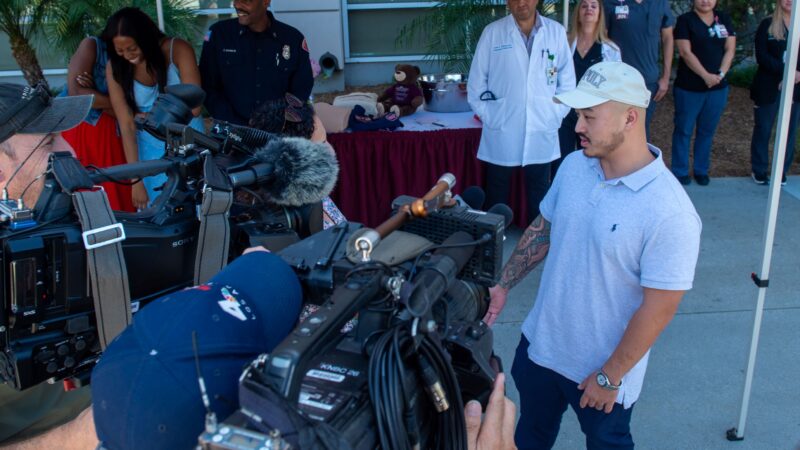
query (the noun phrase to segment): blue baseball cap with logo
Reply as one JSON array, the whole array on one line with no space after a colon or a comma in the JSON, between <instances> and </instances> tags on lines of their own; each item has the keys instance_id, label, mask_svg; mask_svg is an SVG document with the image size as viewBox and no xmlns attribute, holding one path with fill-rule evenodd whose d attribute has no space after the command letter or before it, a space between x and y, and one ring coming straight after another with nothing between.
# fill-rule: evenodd
<instances>
[{"instance_id":1,"label":"blue baseball cap with logo","mask_svg":"<svg viewBox=\"0 0 800 450\"><path fill-rule=\"evenodd\" d=\"M171 294L154 301L135 314L133 322L108 347L93 370L91 384L94 420L101 447L109 450L130 449L171 449L194 448L204 427L205 411L198 382L192 335L196 335L199 364L213 411L221 421L238 408L238 380L244 368L261 353L269 352L290 333L298 319L302 301L301 285L291 268L276 255L265 252L253 252L240 257L205 284Z\"/></svg>"}]
</instances>

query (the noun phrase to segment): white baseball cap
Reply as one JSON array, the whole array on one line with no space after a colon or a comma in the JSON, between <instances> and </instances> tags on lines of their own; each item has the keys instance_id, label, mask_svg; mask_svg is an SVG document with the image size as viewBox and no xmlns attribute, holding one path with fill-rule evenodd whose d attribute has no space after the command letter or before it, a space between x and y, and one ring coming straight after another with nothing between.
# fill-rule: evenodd
<instances>
[{"instance_id":1,"label":"white baseball cap","mask_svg":"<svg viewBox=\"0 0 800 450\"><path fill-rule=\"evenodd\" d=\"M649 105L651 94L647 88L643 78L637 69L623 62L600 62L590 67L582 77L576 89L556 95L553 100L575 109L583 109L593 107L608 101L614 101L629 105L645 108Z\"/></svg>"}]
</instances>

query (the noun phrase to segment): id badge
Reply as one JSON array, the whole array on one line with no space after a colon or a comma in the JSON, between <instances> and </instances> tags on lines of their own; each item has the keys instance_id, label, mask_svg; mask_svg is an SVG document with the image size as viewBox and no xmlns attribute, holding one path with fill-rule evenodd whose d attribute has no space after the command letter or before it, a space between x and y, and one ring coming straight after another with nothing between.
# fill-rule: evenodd
<instances>
[{"instance_id":1,"label":"id badge","mask_svg":"<svg viewBox=\"0 0 800 450\"><path fill-rule=\"evenodd\" d=\"M629 14L629 9L628 5L617 5L615 8L615 15L617 20L624 20L628 18Z\"/></svg>"},{"instance_id":2,"label":"id badge","mask_svg":"<svg viewBox=\"0 0 800 450\"><path fill-rule=\"evenodd\" d=\"M551 55L548 59L545 70L547 85L552 85L556 84L557 78L557 69L555 66L553 57Z\"/></svg>"},{"instance_id":3,"label":"id badge","mask_svg":"<svg viewBox=\"0 0 800 450\"><path fill-rule=\"evenodd\" d=\"M728 31L724 25L719 23L714 26L714 31L717 37L723 39L729 37Z\"/></svg>"}]
</instances>

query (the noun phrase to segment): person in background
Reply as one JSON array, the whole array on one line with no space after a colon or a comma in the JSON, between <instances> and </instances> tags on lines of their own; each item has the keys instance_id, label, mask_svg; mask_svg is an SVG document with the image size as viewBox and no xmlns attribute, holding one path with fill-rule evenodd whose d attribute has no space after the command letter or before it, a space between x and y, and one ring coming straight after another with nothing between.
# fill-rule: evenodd
<instances>
[{"instance_id":1,"label":"person in background","mask_svg":"<svg viewBox=\"0 0 800 450\"><path fill-rule=\"evenodd\" d=\"M652 96L645 123L648 141L650 137L650 124L655 113L656 105L668 92L674 53L673 28L675 20L668 0L603 0L607 12L606 19L609 37L621 48L622 61L636 68L642 75Z\"/></svg>"},{"instance_id":2,"label":"person in background","mask_svg":"<svg viewBox=\"0 0 800 450\"><path fill-rule=\"evenodd\" d=\"M165 36L149 16L137 8L126 7L121 9L110 17L103 33L109 52L109 61L106 71L112 107L119 123L125 156L128 163L161 158L165 150L165 143L143 130L137 131L134 117L148 113L159 94L169 85L185 83L200 85L200 77L194 51L189 43L181 39ZM144 209L158 194L157 190L166 180L165 173L145 178L132 186L132 200L135 208ZM204 130L199 107L193 110L195 117L189 125L200 131Z\"/></svg>"},{"instance_id":3,"label":"person in background","mask_svg":"<svg viewBox=\"0 0 800 450\"><path fill-rule=\"evenodd\" d=\"M308 139L314 142L327 144L331 152L334 152L333 148L327 143L326 132L321 120L317 117L312 106L307 102L302 102L296 97L287 92L284 98L265 102L255 110L247 125L251 127L272 133L288 137L298 137ZM341 222L347 221L345 217L332 200L328 196L322 202L323 214L323 227L326 229Z\"/></svg>"},{"instance_id":4,"label":"person in background","mask_svg":"<svg viewBox=\"0 0 800 450\"><path fill-rule=\"evenodd\" d=\"M716 128L726 105L729 89L725 76L730 69L735 52L736 37L732 22L728 15L715 9L717 0L693 0L693 10L678 17L674 31L674 37L680 56L677 74L673 88L675 108L671 170L682 185L691 184L689 173L689 149L691 137L695 130L693 173L695 181L702 186L708 185L711 147Z\"/></svg>"},{"instance_id":5,"label":"person in background","mask_svg":"<svg viewBox=\"0 0 800 450\"><path fill-rule=\"evenodd\" d=\"M783 82L784 62L786 58L787 41L791 15L792 0L777 0L775 10L771 17L766 18L760 23L755 36L755 51L758 68L750 88L750 97L754 102L754 117L755 123L751 140L751 160L752 178L756 184L768 184L768 147L770 137L780 103L780 92ZM789 124L787 145L781 183L786 184L786 175L794 159L796 132L800 115L797 102L800 101L800 90L795 86ZM800 59L792 80L796 85L800 80Z\"/></svg>"},{"instance_id":6,"label":"person in background","mask_svg":"<svg viewBox=\"0 0 800 450\"><path fill-rule=\"evenodd\" d=\"M621 55L618 46L609 39L606 29L605 11L601 0L581 0L573 12L568 38L573 54L573 61L576 79L580 79L589 67L601 61L621 61ZM577 149L577 135L574 130L577 123L577 114L572 108L562 122L559 132L559 142L561 153L561 159L554 161L551 168L552 179L554 178L560 164L567 155Z\"/></svg>"},{"instance_id":7,"label":"person in background","mask_svg":"<svg viewBox=\"0 0 800 450\"><path fill-rule=\"evenodd\" d=\"M93 108L81 124L74 128L63 132L62 136L75 151L76 156L82 165L103 168L127 163L108 91L106 78L106 67L108 58L105 40L101 37L91 36L82 40L69 62L67 78L67 94L72 96L77 95L94 95ZM133 206L130 186L119 183L107 182L102 184L112 209L131 212L136 210Z\"/></svg>"},{"instance_id":8,"label":"person in background","mask_svg":"<svg viewBox=\"0 0 800 450\"><path fill-rule=\"evenodd\" d=\"M246 126L254 110L266 101L280 100L287 91L305 103L309 98L313 87L313 75L307 42L300 31L277 20L268 9L272 0L233 0L233 6L237 13L237 18L218 22L211 26L205 37L200 62L203 86L206 93L205 105L212 118Z\"/></svg>"},{"instance_id":9,"label":"person in background","mask_svg":"<svg viewBox=\"0 0 800 450\"><path fill-rule=\"evenodd\" d=\"M564 28L558 23L542 16L536 9L539 0L508 0L507 4L511 14L486 26L477 45L470 70L467 90L469 103L483 124L478 154L486 169L486 208L508 201L511 177L516 167L522 167L525 178L527 205L527 218L529 222L539 214L539 204L550 186L550 163L560 157L557 129L570 108L552 102L553 95L575 88L575 76L571 53Z\"/></svg>"}]
</instances>

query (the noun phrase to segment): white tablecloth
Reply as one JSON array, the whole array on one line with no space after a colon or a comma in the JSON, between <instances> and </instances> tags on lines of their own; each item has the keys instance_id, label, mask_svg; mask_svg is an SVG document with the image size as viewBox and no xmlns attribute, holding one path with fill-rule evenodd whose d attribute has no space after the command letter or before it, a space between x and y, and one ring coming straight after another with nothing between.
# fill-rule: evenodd
<instances>
[{"instance_id":1,"label":"white tablecloth","mask_svg":"<svg viewBox=\"0 0 800 450\"><path fill-rule=\"evenodd\" d=\"M480 128L482 125L475 117L472 111L467 112L453 113L432 112L425 110L423 105L413 114L399 118L404 125L404 127L399 128L395 131L433 131L445 129L474 128Z\"/></svg>"}]
</instances>

